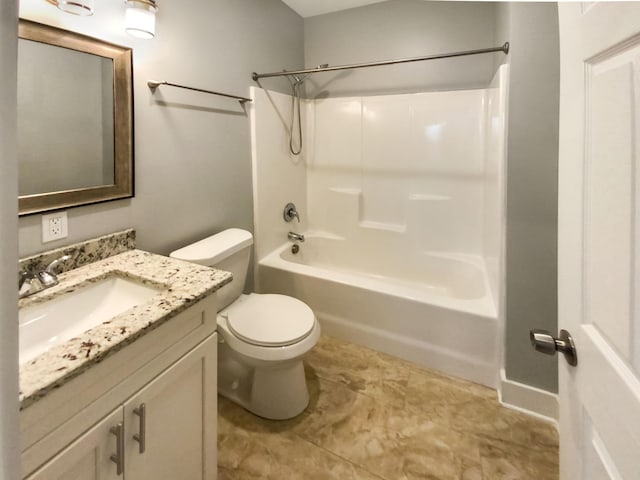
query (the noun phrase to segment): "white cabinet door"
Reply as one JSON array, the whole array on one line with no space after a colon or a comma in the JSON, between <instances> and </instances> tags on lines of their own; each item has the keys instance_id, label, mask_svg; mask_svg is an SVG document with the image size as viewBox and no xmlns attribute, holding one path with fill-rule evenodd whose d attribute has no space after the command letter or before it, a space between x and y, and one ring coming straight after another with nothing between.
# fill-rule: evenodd
<instances>
[{"instance_id":1,"label":"white cabinet door","mask_svg":"<svg viewBox=\"0 0 640 480\"><path fill-rule=\"evenodd\" d=\"M216 478L217 384L217 334L214 334L145 387L125 404L126 458L125 476L127 480L151 479L156 480L196 479L211 480Z\"/></svg>"},{"instance_id":2,"label":"white cabinet door","mask_svg":"<svg viewBox=\"0 0 640 480\"><path fill-rule=\"evenodd\" d=\"M116 464L111 460L111 456L117 454L117 437L110 430L123 422L123 408L119 407L57 455L30 476L26 480L114 480L120 478L117 473Z\"/></svg>"},{"instance_id":3,"label":"white cabinet door","mask_svg":"<svg viewBox=\"0 0 640 480\"><path fill-rule=\"evenodd\" d=\"M640 479L640 110L640 2L567 2L559 4L561 63L560 146L559 155L559 324L574 336L579 363L573 368L560 358L560 461L561 479L568 480Z\"/></svg>"}]
</instances>

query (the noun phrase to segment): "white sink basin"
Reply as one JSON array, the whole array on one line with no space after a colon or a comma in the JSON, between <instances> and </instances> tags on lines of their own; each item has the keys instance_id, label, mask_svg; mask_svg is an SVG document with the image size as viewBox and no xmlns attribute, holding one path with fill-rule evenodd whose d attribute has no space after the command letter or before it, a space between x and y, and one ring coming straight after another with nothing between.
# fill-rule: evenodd
<instances>
[{"instance_id":1,"label":"white sink basin","mask_svg":"<svg viewBox=\"0 0 640 480\"><path fill-rule=\"evenodd\" d=\"M62 294L46 302L23 308L19 312L19 364L23 364L52 348L102 323L135 306L143 303L158 293L161 289L112 275L99 282L88 285L70 293Z\"/></svg>"}]
</instances>

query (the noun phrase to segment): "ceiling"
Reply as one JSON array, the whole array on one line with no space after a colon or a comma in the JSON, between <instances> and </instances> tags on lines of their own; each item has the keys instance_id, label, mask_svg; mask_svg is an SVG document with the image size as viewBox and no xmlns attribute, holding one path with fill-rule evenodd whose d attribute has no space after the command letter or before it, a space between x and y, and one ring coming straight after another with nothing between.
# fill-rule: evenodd
<instances>
[{"instance_id":1,"label":"ceiling","mask_svg":"<svg viewBox=\"0 0 640 480\"><path fill-rule=\"evenodd\" d=\"M386 0L284 0L282 1L304 18L328 13L362 6L381 2Z\"/></svg>"}]
</instances>

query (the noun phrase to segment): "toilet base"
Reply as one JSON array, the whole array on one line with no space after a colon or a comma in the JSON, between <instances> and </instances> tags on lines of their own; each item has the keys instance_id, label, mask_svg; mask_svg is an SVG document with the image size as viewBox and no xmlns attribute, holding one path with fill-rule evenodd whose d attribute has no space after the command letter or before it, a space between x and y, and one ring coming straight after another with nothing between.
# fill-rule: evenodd
<instances>
[{"instance_id":1,"label":"toilet base","mask_svg":"<svg viewBox=\"0 0 640 480\"><path fill-rule=\"evenodd\" d=\"M309 403L309 397L302 358L294 359L281 362L261 362L250 359L230 349L224 341L218 344L218 393L251 412L261 417L274 420L283 420L292 418L302 413Z\"/></svg>"}]
</instances>

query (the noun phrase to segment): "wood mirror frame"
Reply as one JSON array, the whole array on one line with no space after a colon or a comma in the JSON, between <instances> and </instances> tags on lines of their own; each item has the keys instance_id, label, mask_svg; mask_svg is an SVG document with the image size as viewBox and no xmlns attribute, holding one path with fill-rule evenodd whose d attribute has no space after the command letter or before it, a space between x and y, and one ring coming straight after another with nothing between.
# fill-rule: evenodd
<instances>
[{"instance_id":1,"label":"wood mirror frame","mask_svg":"<svg viewBox=\"0 0 640 480\"><path fill-rule=\"evenodd\" d=\"M112 59L113 63L114 121L114 184L19 196L19 216L130 197L134 196L133 177L133 148L132 49L115 45L90 37L53 27L21 19L19 23L19 38L61 47Z\"/></svg>"}]
</instances>

